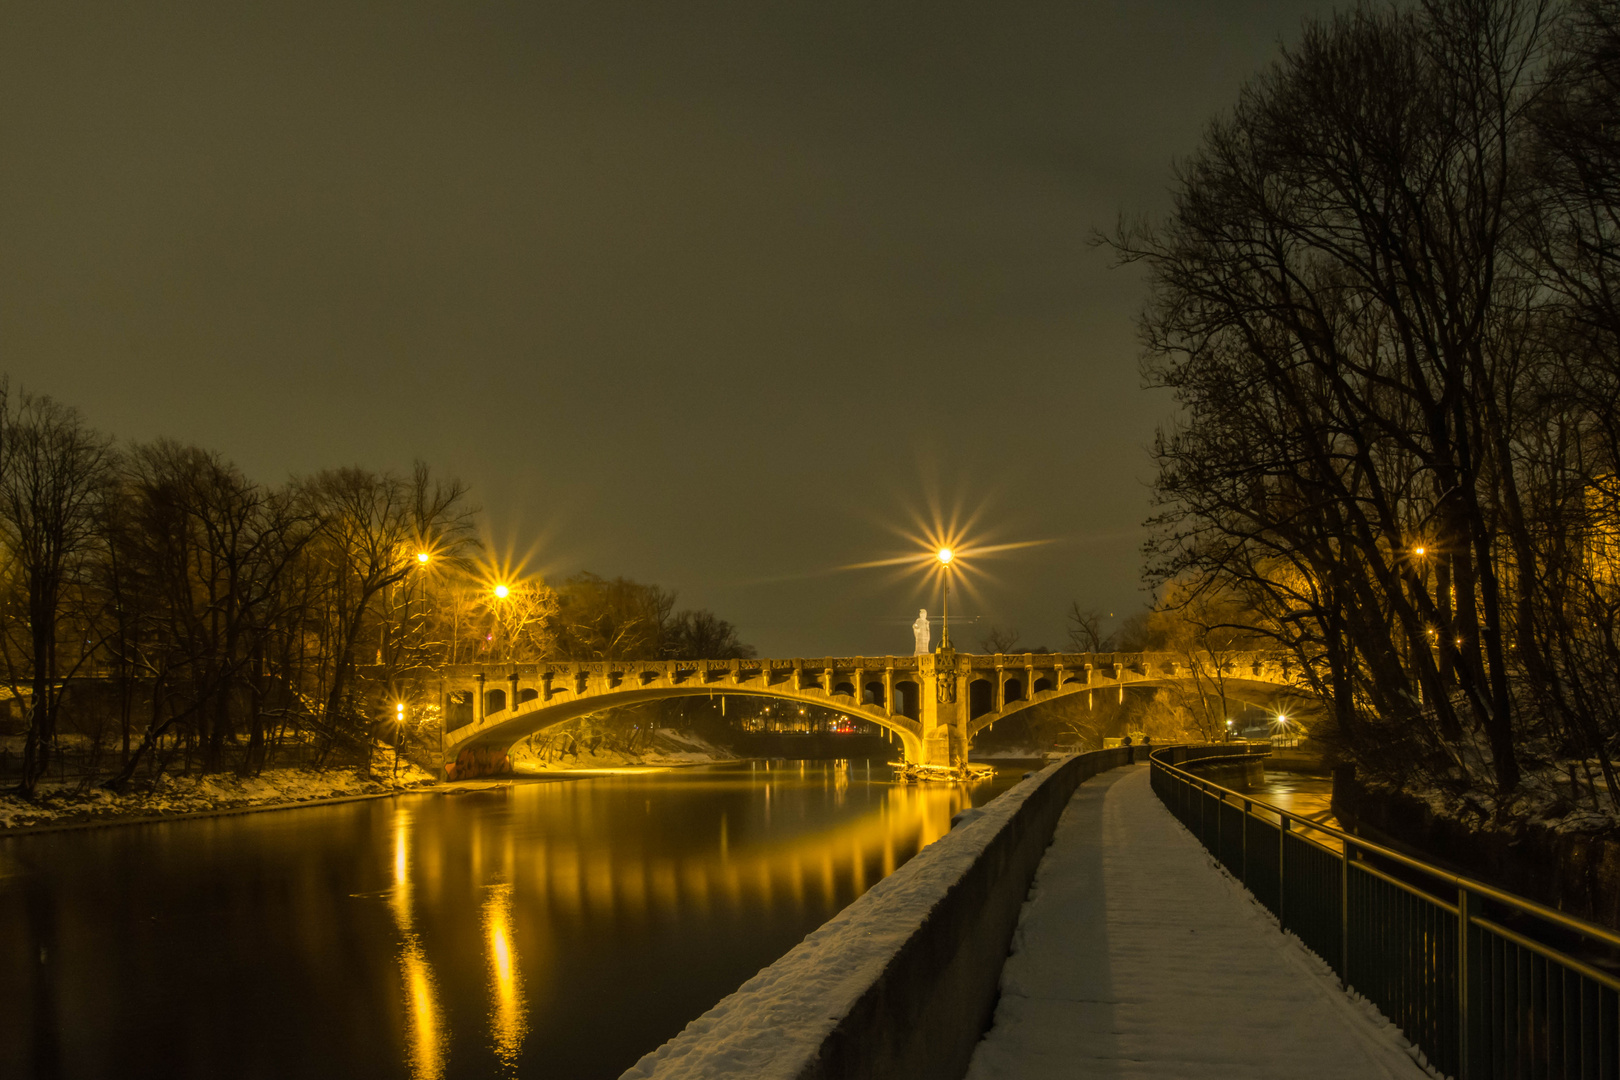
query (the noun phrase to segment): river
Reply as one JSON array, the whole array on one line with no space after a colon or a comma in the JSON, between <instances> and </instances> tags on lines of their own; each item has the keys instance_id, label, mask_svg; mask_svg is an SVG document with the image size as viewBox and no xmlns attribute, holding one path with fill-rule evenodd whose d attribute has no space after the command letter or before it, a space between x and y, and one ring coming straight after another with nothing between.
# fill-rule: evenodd
<instances>
[{"instance_id":1,"label":"river","mask_svg":"<svg viewBox=\"0 0 1620 1080\"><path fill-rule=\"evenodd\" d=\"M53 1078L370 1078L615 1077L947 830L954 811L987 801L1016 782L1028 765L1003 763L996 777L972 786L898 786L879 762L776 761L556 782L518 782L473 793L412 795L352 804L0 839L0 1076Z\"/></svg>"}]
</instances>

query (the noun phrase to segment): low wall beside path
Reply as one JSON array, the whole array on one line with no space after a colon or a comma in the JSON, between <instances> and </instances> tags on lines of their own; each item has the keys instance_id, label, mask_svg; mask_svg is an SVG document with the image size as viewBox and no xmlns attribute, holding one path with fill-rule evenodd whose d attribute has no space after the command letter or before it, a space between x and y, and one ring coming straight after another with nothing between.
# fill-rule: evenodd
<instances>
[{"instance_id":1,"label":"low wall beside path","mask_svg":"<svg viewBox=\"0 0 1620 1080\"><path fill-rule=\"evenodd\" d=\"M1076 755L1043 769L976 811L809 936L624 1074L621 1080L834 1080L896 1077L959 1080L994 1013L1001 970L1033 877L1071 795L1086 778L1128 762L1127 748Z\"/></svg>"}]
</instances>

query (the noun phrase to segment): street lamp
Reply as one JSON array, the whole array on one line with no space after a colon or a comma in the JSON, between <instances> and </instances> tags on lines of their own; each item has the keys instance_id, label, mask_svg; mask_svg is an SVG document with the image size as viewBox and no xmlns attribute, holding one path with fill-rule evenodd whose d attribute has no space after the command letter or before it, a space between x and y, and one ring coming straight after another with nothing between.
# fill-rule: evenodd
<instances>
[{"instance_id":1,"label":"street lamp","mask_svg":"<svg viewBox=\"0 0 1620 1080\"><path fill-rule=\"evenodd\" d=\"M500 583L494 586L493 592L496 598L504 600L508 598L510 594L510 590L508 585L504 583Z\"/></svg>"},{"instance_id":2,"label":"street lamp","mask_svg":"<svg viewBox=\"0 0 1620 1080\"><path fill-rule=\"evenodd\" d=\"M954 555L950 547L940 547L936 553L936 557L942 571L943 587L942 632L941 649L950 649L948 620L949 570Z\"/></svg>"},{"instance_id":3,"label":"street lamp","mask_svg":"<svg viewBox=\"0 0 1620 1080\"><path fill-rule=\"evenodd\" d=\"M431 553L423 551L416 554L416 560L419 565L427 565L431 560Z\"/></svg>"}]
</instances>

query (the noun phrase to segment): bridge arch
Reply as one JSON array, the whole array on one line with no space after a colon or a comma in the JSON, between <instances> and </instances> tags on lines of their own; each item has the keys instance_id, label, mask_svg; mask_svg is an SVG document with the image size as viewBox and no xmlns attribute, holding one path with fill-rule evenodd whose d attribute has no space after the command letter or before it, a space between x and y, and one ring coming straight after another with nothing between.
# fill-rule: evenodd
<instances>
[{"instance_id":1,"label":"bridge arch","mask_svg":"<svg viewBox=\"0 0 1620 1080\"><path fill-rule=\"evenodd\" d=\"M970 717L968 724L968 737L970 741L980 733L1009 716L1033 707L1062 699L1070 698L1084 692L1101 690L1116 691L1147 689L1186 684L1188 680L1183 676L1167 675L1137 679L1127 683L1099 686L1086 683L1074 678L1066 679L1061 687L1039 690L1025 699L1007 701L1002 709ZM1228 679L1225 697L1230 701L1262 708L1274 708L1280 705L1291 710L1302 704L1302 697L1298 690L1289 685L1242 679ZM1041 678L1036 685L1047 682Z\"/></svg>"},{"instance_id":2,"label":"bridge arch","mask_svg":"<svg viewBox=\"0 0 1620 1080\"><path fill-rule=\"evenodd\" d=\"M446 749L452 759L468 748L484 748L505 753L523 739L581 717L617 706L684 697L714 696L753 697L816 705L878 726L897 735L905 761L921 761L924 753L920 722L911 716L891 714L877 705L855 703L851 692L828 694L818 690L796 690L788 686L772 687L695 685L637 687L612 693L577 695L561 688L550 701L543 701L537 691L532 697L520 692L518 706L488 714L485 719L447 732Z\"/></svg>"}]
</instances>

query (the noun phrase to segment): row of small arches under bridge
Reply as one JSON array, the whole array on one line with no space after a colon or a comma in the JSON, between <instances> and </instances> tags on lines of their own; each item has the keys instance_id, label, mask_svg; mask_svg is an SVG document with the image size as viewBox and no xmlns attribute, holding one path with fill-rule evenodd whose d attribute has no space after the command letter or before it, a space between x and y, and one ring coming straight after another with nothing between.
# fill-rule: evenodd
<instances>
[{"instance_id":1,"label":"row of small arches under bridge","mask_svg":"<svg viewBox=\"0 0 1620 1080\"><path fill-rule=\"evenodd\" d=\"M1002 700L997 703L994 684L990 679L975 678L968 685L969 720L1000 711L1008 705L1026 700L1023 679L1011 675L1002 681ZM891 711L912 720L920 719L920 685L911 679L894 682L895 708ZM473 720L473 695L475 690L452 692L450 704L453 727ZM882 681L871 681L863 687L860 703L881 708L887 708ZM486 716L508 708L506 689L492 688L484 691ZM848 679L834 683L833 694L854 697L855 687ZM539 697L539 691L532 687L518 690L516 704L520 706ZM1031 694L1038 694L1054 688L1052 680L1042 677L1034 680ZM734 688L716 692L736 696L750 696L746 689ZM612 694L603 694L604 707L611 705ZM1080 683L1078 677L1066 679L1064 683ZM828 702L826 707L836 708L836 702Z\"/></svg>"}]
</instances>

